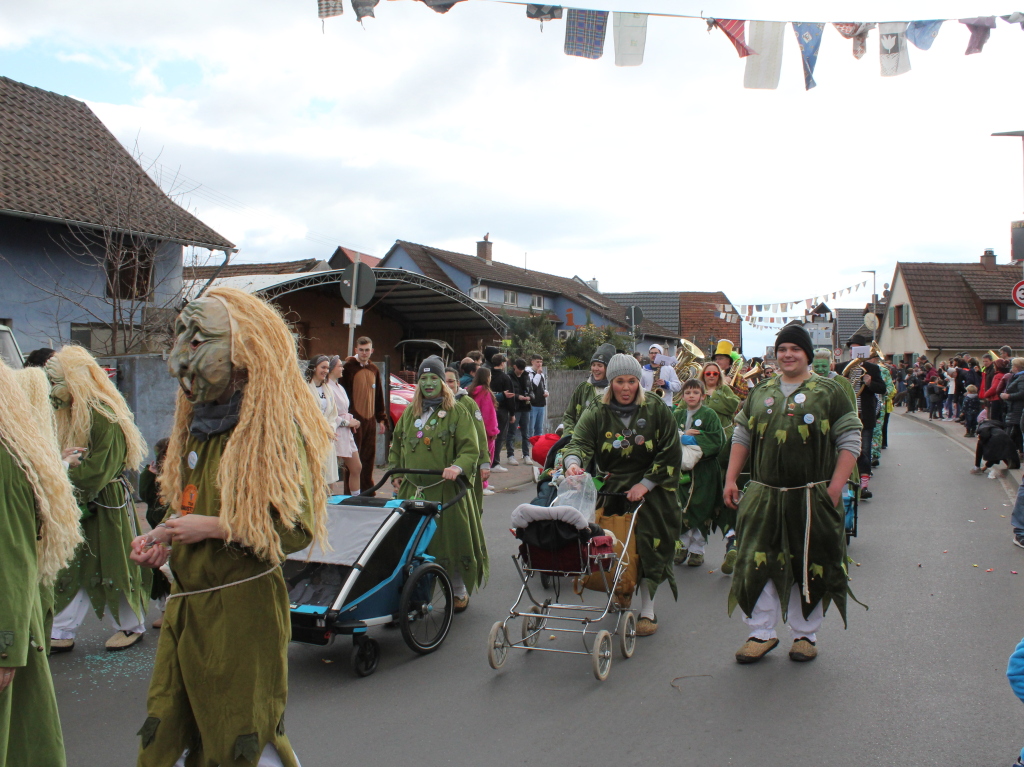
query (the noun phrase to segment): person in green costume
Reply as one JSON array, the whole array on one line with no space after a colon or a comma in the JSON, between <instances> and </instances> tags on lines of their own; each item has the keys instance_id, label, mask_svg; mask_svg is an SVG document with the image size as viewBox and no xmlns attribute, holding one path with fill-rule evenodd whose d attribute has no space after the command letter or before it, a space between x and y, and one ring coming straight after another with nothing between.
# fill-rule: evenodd
<instances>
[{"instance_id":1,"label":"person in green costume","mask_svg":"<svg viewBox=\"0 0 1024 767\"><path fill-rule=\"evenodd\" d=\"M0 527L4 532L0 539L0 767L63 767L66 763L58 710L46 652L45 620L41 598L82 541L77 504L51 430L41 428L38 418L24 416L36 412L33 404L25 395L10 368L0 360Z\"/></svg>"},{"instance_id":2,"label":"person in green costume","mask_svg":"<svg viewBox=\"0 0 1024 767\"><path fill-rule=\"evenodd\" d=\"M91 606L100 620L106 611L117 632L105 643L108 650L124 650L142 640L152 576L130 559L130 543L140 530L131 491L124 476L126 470L140 468L149 451L122 396L88 351L78 346L66 346L46 362L45 370L51 385L51 401L54 406L61 449L80 447L86 449L79 465L69 468L69 477L78 499L85 541L68 567L57 576L54 591L54 617L51 635L51 653L72 651L76 634Z\"/></svg>"},{"instance_id":3,"label":"person in green costume","mask_svg":"<svg viewBox=\"0 0 1024 767\"><path fill-rule=\"evenodd\" d=\"M814 355L811 366L814 373L818 375L832 380L840 385L844 390L852 403L856 408L856 395L852 384L848 378L837 373L834 365L832 352L826 348L819 348L814 351Z\"/></svg>"},{"instance_id":4,"label":"person in green costume","mask_svg":"<svg viewBox=\"0 0 1024 767\"><path fill-rule=\"evenodd\" d=\"M468 411L473 420L476 431L476 436L480 452L479 471L475 474L473 482L473 492L476 500L478 512L482 513L483 508L484 490L483 483L489 479L490 473L491 460L483 417L478 405L465 389L460 387L460 373L455 367L446 367L445 372L445 382L455 398L457 405Z\"/></svg>"},{"instance_id":5,"label":"person in green costume","mask_svg":"<svg viewBox=\"0 0 1024 767\"><path fill-rule=\"evenodd\" d=\"M657 619L654 610L654 596L658 585L667 580L675 598L677 591L672 565L675 543L680 534L681 514L677 493L682 453L675 421L671 410L656 396L646 396L640 385L642 370L637 360L626 354L615 354L606 366L610 383L601 401L585 411L576 425L564 458L567 475L579 475L594 461L594 476L604 479L603 492L623 493L630 506L642 500L643 504L637 513L635 533L639 565L638 572L641 607L637 630L638 636L649 636L657 631ZM620 498L606 498L605 509L609 510Z\"/></svg>"},{"instance_id":6,"label":"person in green costume","mask_svg":"<svg viewBox=\"0 0 1024 767\"><path fill-rule=\"evenodd\" d=\"M775 348L781 374L755 386L736 419L725 489L725 502L738 508L738 558L728 604L729 614L738 604L750 629L749 638L736 654L738 663L757 662L779 643L775 629L780 611L795 636L789 658L799 662L816 658L816 633L830 604L834 602L845 624L848 586L845 541L844 516L839 507L842 492L859 454L861 423L851 402L842 386L809 371L813 351L809 334L802 326L792 324L778 333ZM742 496L736 481L749 455L751 479Z\"/></svg>"},{"instance_id":7,"label":"person in green costume","mask_svg":"<svg viewBox=\"0 0 1024 767\"><path fill-rule=\"evenodd\" d=\"M594 352L591 362L591 374L588 379L582 382L574 389L562 419L560 433L565 437L571 437L576 425L584 412L594 403L599 401L603 395L608 385L608 379L606 373L606 366L615 353L615 348L613 344L607 343L599 346Z\"/></svg>"},{"instance_id":8,"label":"person in green costume","mask_svg":"<svg viewBox=\"0 0 1024 767\"><path fill-rule=\"evenodd\" d=\"M454 396L446 384L444 364L437 356L425 358L418 369L416 394L396 425L389 456L389 466L393 468L436 470L443 471L443 476L406 474L393 480L398 496L404 499L424 499L446 503L458 492L455 481L461 474L472 489L463 500L445 510L438 520L437 529L427 551L447 571L452 583L454 612L461 612L469 606L469 595L484 585L489 575L489 558L473 487L483 458L483 451L478 441L476 421L467 408L457 406Z\"/></svg>"},{"instance_id":9,"label":"person in green costume","mask_svg":"<svg viewBox=\"0 0 1024 767\"><path fill-rule=\"evenodd\" d=\"M175 323L175 343L168 360L170 372L180 384L170 441L157 483L169 514L153 531L132 541L132 559L150 568L161 567L169 558L175 578L167 603L149 691L138 759L139 767L299 766L284 727L288 674L287 652L291 631L287 588L280 566L286 556L315 542L325 545L326 486L322 467L333 446L333 434L297 366L295 343L283 318L267 303L238 289L217 286L187 305Z\"/></svg>"},{"instance_id":10,"label":"person in green costume","mask_svg":"<svg viewBox=\"0 0 1024 767\"><path fill-rule=\"evenodd\" d=\"M706 393L704 404L711 408L718 416L726 437L726 444L717 457L723 482L728 465L734 418L741 405L741 400L732 387L724 383L725 372L717 361L705 364L701 379L704 383ZM718 500L719 506L716 513L719 529L723 532L726 544L726 552L720 569L725 574L732 574L735 564L736 556L736 511L725 504L722 495ZM727 355L715 355L719 358Z\"/></svg>"},{"instance_id":11,"label":"person in green costume","mask_svg":"<svg viewBox=\"0 0 1024 767\"><path fill-rule=\"evenodd\" d=\"M877 343L872 342L869 356L867 361L878 366L881 377L885 387L885 393L880 395L881 404L872 435L871 449L872 467L880 466L881 452L883 444L883 436L888 414L892 408L892 401L896 392L896 388L882 352ZM962 386L958 379L957 386Z\"/></svg>"},{"instance_id":12,"label":"person in green costume","mask_svg":"<svg viewBox=\"0 0 1024 767\"><path fill-rule=\"evenodd\" d=\"M689 379L683 383L683 406L674 411L675 419L682 436L693 438L703 455L688 474L686 483L680 477L679 502L682 508L681 545L676 555L676 563L697 567L703 565L706 541L712 529L721 526L716 513L723 507L722 494L723 482L718 456L728 444L718 415L704 401L704 385L699 379Z\"/></svg>"}]
</instances>

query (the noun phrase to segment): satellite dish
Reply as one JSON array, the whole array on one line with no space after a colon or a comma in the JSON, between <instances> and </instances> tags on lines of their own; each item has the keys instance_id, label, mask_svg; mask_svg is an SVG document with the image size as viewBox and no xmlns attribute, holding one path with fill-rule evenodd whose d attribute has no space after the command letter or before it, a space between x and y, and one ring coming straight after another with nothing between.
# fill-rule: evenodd
<instances>
[{"instance_id":1,"label":"satellite dish","mask_svg":"<svg viewBox=\"0 0 1024 767\"><path fill-rule=\"evenodd\" d=\"M879 323L877 315L871 313L867 313L864 317L864 324L869 330L873 332L878 329Z\"/></svg>"}]
</instances>

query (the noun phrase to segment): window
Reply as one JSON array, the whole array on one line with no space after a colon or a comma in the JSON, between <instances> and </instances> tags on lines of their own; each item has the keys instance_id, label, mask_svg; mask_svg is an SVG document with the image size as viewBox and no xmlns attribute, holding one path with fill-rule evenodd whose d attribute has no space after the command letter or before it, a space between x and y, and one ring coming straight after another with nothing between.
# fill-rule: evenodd
<instances>
[{"instance_id":1,"label":"window","mask_svg":"<svg viewBox=\"0 0 1024 767\"><path fill-rule=\"evenodd\" d=\"M139 248L128 246L117 248L107 253L106 264L107 281L106 292L108 298L132 301L146 300L150 296L154 258L154 250L144 245Z\"/></svg>"},{"instance_id":2,"label":"window","mask_svg":"<svg viewBox=\"0 0 1024 767\"><path fill-rule=\"evenodd\" d=\"M70 330L70 339L71 343L81 346L86 349L92 349L92 331L91 326L84 324L78 324L72 323Z\"/></svg>"},{"instance_id":3,"label":"window","mask_svg":"<svg viewBox=\"0 0 1024 767\"><path fill-rule=\"evenodd\" d=\"M514 306L518 305L518 296L516 291L508 290L504 290L504 304Z\"/></svg>"},{"instance_id":4,"label":"window","mask_svg":"<svg viewBox=\"0 0 1024 767\"><path fill-rule=\"evenodd\" d=\"M910 312L908 304L900 304L889 308L889 328L900 328L907 327L909 323Z\"/></svg>"},{"instance_id":5,"label":"window","mask_svg":"<svg viewBox=\"0 0 1024 767\"><path fill-rule=\"evenodd\" d=\"M1000 322L1017 321L1017 307L1013 304L993 303L985 304L984 311L984 320L991 323Z\"/></svg>"},{"instance_id":6,"label":"window","mask_svg":"<svg viewBox=\"0 0 1024 767\"><path fill-rule=\"evenodd\" d=\"M471 298L477 301L484 302L488 301L488 288L484 285L474 285L471 290Z\"/></svg>"},{"instance_id":7,"label":"window","mask_svg":"<svg viewBox=\"0 0 1024 767\"><path fill-rule=\"evenodd\" d=\"M531 305L531 309L544 310L544 297L541 295L536 295L536 294L532 296Z\"/></svg>"}]
</instances>

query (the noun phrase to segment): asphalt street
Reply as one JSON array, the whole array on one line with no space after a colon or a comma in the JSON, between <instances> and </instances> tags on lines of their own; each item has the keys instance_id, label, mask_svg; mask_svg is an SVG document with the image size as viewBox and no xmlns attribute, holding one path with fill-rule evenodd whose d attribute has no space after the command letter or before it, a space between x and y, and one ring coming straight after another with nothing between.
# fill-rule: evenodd
<instances>
[{"instance_id":1,"label":"asphalt street","mask_svg":"<svg viewBox=\"0 0 1024 767\"><path fill-rule=\"evenodd\" d=\"M893 413L888 450L871 486L876 498L861 505L860 533L850 546L852 589L869 611L850 601L848 630L832 609L819 636L819 658L802 665L788 660L788 637L759 665L739 666L732 655L747 636L739 614L725 614L730 578L717 571L725 546L714 540L703 568L677 567L680 596L676 603L667 588L657 594L658 634L639 639L635 655L627 661L616 652L608 681L596 681L587 657L514 651L500 672L490 669L485 654L490 625L505 615L518 590L508 519L513 507L534 497L531 486L501 492L486 500L485 521L491 556L491 582L456 619L446 643L432 656L414 656L396 630L374 630L382 645L381 666L373 676L357 679L349 669L350 642L340 638L329 648L291 645L287 730L304 766L413 764L464 766L542 764L562 767L633 764L793 766L797 765L1009 765L1024 741L1021 707L1004 678L1007 657L1023 635L1024 551L1010 544L1010 500L1001 482L967 474L974 460L962 444L916 418ZM73 653L51 659L71 767L133 765L158 632L152 630L142 645L122 653L104 652L103 642L112 631L90 614ZM545 645L568 647L579 640L543 636Z\"/></svg>"}]
</instances>

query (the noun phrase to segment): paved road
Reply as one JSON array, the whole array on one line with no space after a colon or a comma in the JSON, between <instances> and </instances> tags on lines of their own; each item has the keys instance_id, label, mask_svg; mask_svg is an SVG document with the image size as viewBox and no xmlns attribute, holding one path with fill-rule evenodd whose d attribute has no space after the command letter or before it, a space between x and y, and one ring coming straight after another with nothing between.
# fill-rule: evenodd
<instances>
[{"instance_id":1,"label":"paved road","mask_svg":"<svg viewBox=\"0 0 1024 767\"><path fill-rule=\"evenodd\" d=\"M529 487L489 498L485 517L493 567L490 584L456 620L446 644L434 656L414 657L396 631L379 631L384 656L375 676L357 680L348 669L349 643L340 640L330 648L291 646L288 730L305 767L410 763L463 766L546 764L562 767L631 764L732 765L1007 765L1022 744L1021 707L1004 682L1005 660L1023 634L1024 552L1010 545L1009 500L999 482L966 474L973 460L961 445L913 417L895 415L884 463L872 485L877 499L862 505L861 534L851 545L853 591L871 610L850 603L848 631L831 611L819 636L820 657L812 664L794 664L787 659L788 641L757 666L738 666L732 654L746 637L741 619L725 615L729 578L716 571L724 548L718 540L709 548L708 567L679 569L680 599L675 604L666 590L658 599L659 634L641 640L631 661L616 655L608 682L598 684L585 657L514 653L499 673L488 668L485 645L488 628L510 606L516 587L507 522L512 507L533 497ZM145 696L157 631L139 648L116 654L101 649L109 630L90 617L75 653L52 658L70 766L134 765L137 732L145 717Z\"/></svg>"}]
</instances>

